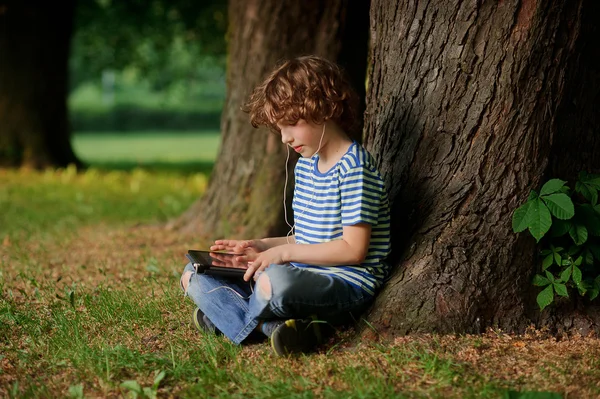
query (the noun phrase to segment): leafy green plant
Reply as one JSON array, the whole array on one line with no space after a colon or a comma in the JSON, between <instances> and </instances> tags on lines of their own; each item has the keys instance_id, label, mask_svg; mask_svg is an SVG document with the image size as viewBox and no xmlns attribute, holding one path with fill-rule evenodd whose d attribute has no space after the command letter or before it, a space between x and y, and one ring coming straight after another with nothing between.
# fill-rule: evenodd
<instances>
[{"instance_id":1,"label":"leafy green plant","mask_svg":"<svg viewBox=\"0 0 600 399\"><path fill-rule=\"evenodd\" d=\"M137 381L133 380L128 380L121 383L121 387L129 390L131 394L134 398L145 398L154 399L157 397L157 393L160 383L166 375L165 371L155 370L155 376L152 387L142 387Z\"/></svg>"},{"instance_id":2,"label":"leafy green plant","mask_svg":"<svg viewBox=\"0 0 600 399\"><path fill-rule=\"evenodd\" d=\"M600 293L600 204L598 204L598 192L600 188L600 176L581 172L573 190L565 181L558 179L551 179L544 184L539 193L532 190L527 201L513 212L512 229L516 233L528 230L540 245L541 273L534 275L533 284L544 289L537 295L537 303L542 310L553 302L556 296L569 297L569 292L573 291L594 301Z\"/></svg>"}]
</instances>

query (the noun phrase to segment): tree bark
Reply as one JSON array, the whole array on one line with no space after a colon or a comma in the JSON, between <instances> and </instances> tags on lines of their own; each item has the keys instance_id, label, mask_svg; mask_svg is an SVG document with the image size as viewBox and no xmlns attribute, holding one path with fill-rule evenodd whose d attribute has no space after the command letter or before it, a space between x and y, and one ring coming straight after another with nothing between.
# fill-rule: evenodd
<instances>
[{"instance_id":1,"label":"tree bark","mask_svg":"<svg viewBox=\"0 0 600 399\"><path fill-rule=\"evenodd\" d=\"M0 121L0 166L14 167L19 166L38 168L54 166L65 166L71 163L80 164L71 148L67 113L68 59L74 8L74 0L70 0L57 5L53 3L35 2L0 1Z\"/></svg>"},{"instance_id":2,"label":"tree bark","mask_svg":"<svg viewBox=\"0 0 600 399\"><path fill-rule=\"evenodd\" d=\"M378 298L368 319L379 333L402 334L419 331L440 332L479 332L490 326L521 332L531 321L539 318L531 276L534 271L534 239L511 231L511 213L526 199L530 190L538 187L551 164L563 168L551 158L569 133L597 142L593 134L598 125L584 120L598 100L598 89L584 86L584 76L598 81L597 69L592 68L592 54L582 54L591 38L590 28L581 29L586 7L591 8L592 0L518 1L482 2L470 1L426 2L373 0L371 8L372 64L368 87L365 144L375 154L390 189L392 203L393 251L394 273ZM571 122L566 108L579 115L579 122ZM597 153L589 155L589 163L597 163ZM577 67L591 73L578 76Z\"/></svg>"},{"instance_id":3,"label":"tree bark","mask_svg":"<svg viewBox=\"0 0 600 399\"><path fill-rule=\"evenodd\" d=\"M287 228L283 214L283 192L286 167L286 150L278 135L269 133L263 128L256 130L250 125L248 116L239 109L251 91L281 59L306 54L316 54L335 61L342 60L357 81L365 83L368 37L368 1L357 2L355 7L348 8L349 0L312 0L308 1L276 0L229 0L229 58L227 76L228 91L221 124L222 142L207 192L181 217L172 223L171 227L208 234L211 238L226 237L260 237L286 234ZM297 157L293 153L287 166L289 177L287 198L291 199L293 187L292 171ZM350 29L356 32L349 41L342 42L342 37L348 37Z\"/></svg>"}]
</instances>

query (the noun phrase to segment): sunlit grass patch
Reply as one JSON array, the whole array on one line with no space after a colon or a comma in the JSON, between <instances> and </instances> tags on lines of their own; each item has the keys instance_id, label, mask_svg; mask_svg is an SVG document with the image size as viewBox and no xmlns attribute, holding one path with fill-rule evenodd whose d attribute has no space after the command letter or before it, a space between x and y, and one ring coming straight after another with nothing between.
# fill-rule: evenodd
<instances>
[{"instance_id":1,"label":"sunlit grass patch","mask_svg":"<svg viewBox=\"0 0 600 399\"><path fill-rule=\"evenodd\" d=\"M175 173L151 173L139 168L131 172L115 171L101 171L94 168L78 173L75 167L69 167L65 169L47 170L43 172L0 170L0 239L10 236L30 237L34 234L50 236L74 231L79 226L101 223L116 224L159 222L178 215L200 196L206 186L208 178L206 173L183 175Z\"/></svg>"},{"instance_id":2,"label":"sunlit grass patch","mask_svg":"<svg viewBox=\"0 0 600 399\"><path fill-rule=\"evenodd\" d=\"M73 146L75 151L82 160L93 165L108 163L136 163L140 165L162 163L179 165L189 163L214 163L221 137L218 131L193 131L189 132L167 131L136 131L134 132L87 132L83 134L76 134L73 138Z\"/></svg>"}]
</instances>

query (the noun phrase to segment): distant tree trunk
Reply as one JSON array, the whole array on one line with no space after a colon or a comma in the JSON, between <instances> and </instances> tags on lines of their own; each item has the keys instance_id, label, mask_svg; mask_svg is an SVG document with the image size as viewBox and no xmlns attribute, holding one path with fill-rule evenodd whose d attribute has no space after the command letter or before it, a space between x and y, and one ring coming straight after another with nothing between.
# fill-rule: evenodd
<instances>
[{"instance_id":1,"label":"distant tree trunk","mask_svg":"<svg viewBox=\"0 0 600 399\"><path fill-rule=\"evenodd\" d=\"M269 133L264 129L253 129L246 114L239 109L251 91L281 59L306 54L316 54L346 65L354 80L364 84L366 73L369 1L356 2L348 8L349 0L311 0L307 1L277 0L229 0L229 57L227 77L228 92L221 123L222 143L207 192L180 218L172 223L170 227L181 227L185 230L208 233L211 237L258 237L284 234L286 230L283 214L283 193L285 170L286 149L277 135ZM293 188L292 172L297 157L292 153L289 164L288 200ZM342 38L353 38L343 43Z\"/></svg>"},{"instance_id":2,"label":"distant tree trunk","mask_svg":"<svg viewBox=\"0 0 600 399\"><path fill-rule=\"evenodd\" d=\"M368 87L365 144L376 156L389 185L393 207L394 274L378 298L368 318L380 333L403 334L417 331L454 332L480 332L490 325L517 332L539 318L531 276L534 270L534 240L524 234L518 236L511 231L511 213L545 177L551 163L562 169L561 161L550 160L552 155L562 152L570 134L594 146L584 150L585 164L598 166L598 116L598 74L592 33L594 28L582 26L582 21L597 21L600 16L592 0L578 0L477 2L473 1L421 2L373 0L371 8L372 63ZM570 121L569 112L577 115L578 121Z\"/></svg>"},{"instance_id":3,"label":"distant tree trunk","mask_svg":"<svg viewBox=\"0 0 600 399\"><path fill-rule=\"evenodd\" d=\"M67 113L67 85L68 71L67 67L73 19L74 0L69 0L59 4L42 2L0 1L0 166L22 166L40 168L51 166L65 166L71 163L80 164L71 149Z\"/></svg>"}]
</instances>

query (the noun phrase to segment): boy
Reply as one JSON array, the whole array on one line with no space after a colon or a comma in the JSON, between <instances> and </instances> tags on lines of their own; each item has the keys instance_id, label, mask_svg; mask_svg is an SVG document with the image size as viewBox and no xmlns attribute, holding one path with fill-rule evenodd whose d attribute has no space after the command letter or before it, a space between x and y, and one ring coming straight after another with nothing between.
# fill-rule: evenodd
<instances>
[{"instance_id":1,"label":"boy","mask_svg":"<svg viewBox=\"0 0 600 399\"><path fill-rule=\"evenodd\" d=\"M289 60L281 64L254 91L244 109L249 114L253 126L266 125L280 135L283 143L294 150L301 155L295 169L295 186L292 206L295 223L287 237L268 238L249 240L217 240L209 249L243 254L235 260L250 263L243 280L255 280L254 290L250 284L195 274L191 265L186 266L181 281L182 287L198 307L193 313L197 328L224 334L238 345L254 331L262 333L271 339L272 348L277 355L309 351L322 341L321 332L316 319L332 324L349 322L369 306L388 273L388 267L384 261L390 250L389 235L390 224L388 200L384 183L369 153L349 136L355 125L356 95L335 64L313 55Z\"/></svg>"}]
</instances>

